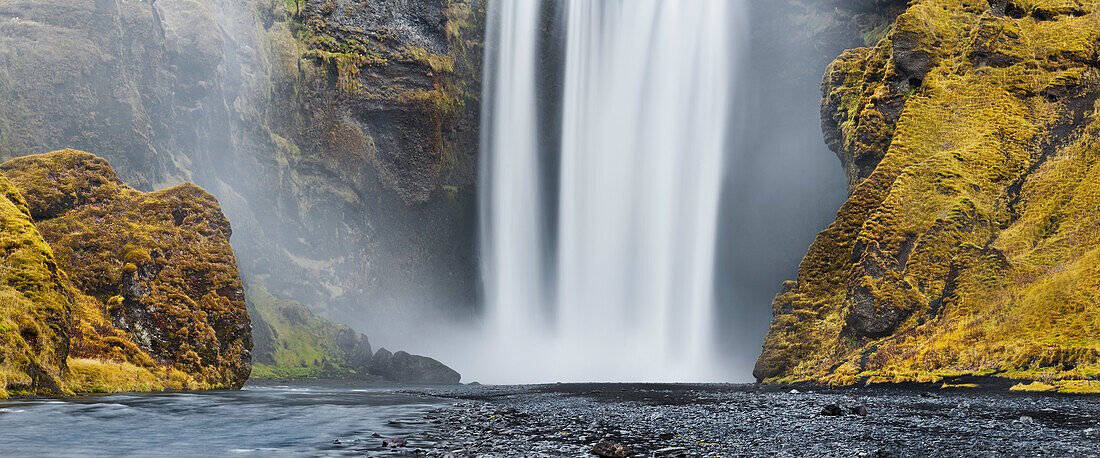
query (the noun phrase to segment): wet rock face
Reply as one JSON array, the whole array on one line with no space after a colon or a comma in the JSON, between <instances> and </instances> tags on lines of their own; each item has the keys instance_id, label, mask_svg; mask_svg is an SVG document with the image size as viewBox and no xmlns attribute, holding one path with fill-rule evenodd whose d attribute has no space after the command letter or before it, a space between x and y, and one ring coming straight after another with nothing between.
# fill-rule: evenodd
<instances>
[{"instance_id":1,"label":"wet rock face","mask_svg":"<svg viewBox=\"0 0 1100 458\"><path fill-rule=\"evenodd\" d=\"M774 320L753 374L762 381L805 380L832 383L934 381L951 374L991 373L1024 380L1045 379L1036 389L1072 391L1091 390L1089 367L1100 367L1100 353L1081 343L1099 331L1087 305L1100 295L1096 285L1097 215L1092 209L1099 184L1094 178L1100 92L1099 5L1085 0L1066 7L1043 3L925 0L913 2L877 45L848 51L829 66L823 85L822 122L827 143L836 152L848 176L850 196L831 227L821 233L800 265L797 281L788 283L773 302Z\"/></svg>"},{"instance_id":2,"label":"wet rock face","mask_svg":"<svg viewBox=\"0 0 1100 458\"><path fill-rule=\"evenodd\" d=\"M0 39L4 44L0 49L0 99L7 108L0 110L0 118L5 124L4 141L0 143L0 160L63 147L72 147L101 154L120 170L127 182L141 190L187 180L192 172L178 167L182 164L203 165L209 141L199 129L226 125L227 115L225 102L217 103L220 96L217 68L223 63L222 40L211 12L200 1L166 0L154 3L140 0L17 0L0 3Z\"/></svg>"},{"instance_id":3,"label":"wet rock face","mask_svg":"<svg viewBox=\"0 0 1100 458\"><path fill-rule=\"evenodd\" d=\"M298 1L299 8L272 1L258 3L262 17L271 18L258 32L268 59L277 64L269 68L270 96L258 104L270 136L250 138L255 163L249 172L266 178L253 189L236 188L245 199L230 214L247 213L263 236L240 243L244 269L271 278L263 282L276 294L325 311L328 317L365 329L382 316L436 314L438 304L467 308L476 302L476 211L473 189L477 175L481 51L484 22L484 2L457 0L376 1Z\"/></svg>"},{"instance_id":4,"label":"wet rock face","mask_svg":"<svg viewBox=\"0 0 1100 458\"><path fill-rule=\"evenodd\" d=\"M354 1L312 0L304 2L298 18L315 36L304 40L305 56L321 72L321 78L310 78L305 88L325 112L314 118L319 125L338 124L361 133L362 138L349 138L353 144L342 145L355 149L374 169L381 184L409 204L427 202L442 184L470 183L474 180L479 120L478 100L480 92L480 1L435 0L358 2Z\"/></svg>"},{"instance_id":5,"label":"wet rock face","mask_svg":"<svg viewBox=\"0 0 1100 458\"><path fill-rule=\"evenodd\" d=\"M251 327L237 266L228 240L232 232L214 197L190 183L151 193L142 193L124 185L104 159L83 152L65 150L47 154L19 158L0 164L0 170L27 199L28 214L35 215L35 224L57 258L57 268L65 272L79 304L74 306L73 347L68 356L131 363L150 369L181 371L197 387L241 387L250 373Z\"/></svg>"},{"instance_id":6,"label":"wet rock face","mask_svg":"<svg viewBox=\"0 0 1100 458\"><path fill-rule=\"evenodd\" d=\"M461 378L460 374L441 363L431 358L415 355L402 351L392 353L384 348L380 348L371 359L369 369L372 374L380 376L389 381L402 383L423 384L444 384L455 385L459 383Z\"/></svg>"}]
</instances>

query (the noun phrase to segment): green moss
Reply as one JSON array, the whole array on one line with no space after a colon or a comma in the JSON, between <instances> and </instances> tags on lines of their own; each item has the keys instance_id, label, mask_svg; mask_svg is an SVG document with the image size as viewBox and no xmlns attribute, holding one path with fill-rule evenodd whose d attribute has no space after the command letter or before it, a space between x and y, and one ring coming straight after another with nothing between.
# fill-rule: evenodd
<instances>
[{"instance_id":1,"label":"green moss","mask_svg":"<svg viewBox=\"0 0 1100 458\"><path fill-rule=\"evenodd\" d=\"M72 295L66 288L52 251L33 224L25 202L10 181L0 175L0 383L0 397L6 397L8 392L40 392L61 394L65 392L61 377L64 371L67 354L66 329L72 304Z\"/></svg>"},{"instance_id":2,"label":"green moss","mask_svg":"<svg viewBox=\"0 0 1100 458\"><path fill-rule=\"evenodd\" d=\"M198 388L239 387L248 377L251 342L241 283L229 242L230 228L214 197L189 183L153 193L141 193L123 184L104 160L83 152L66 150L20 158L0 164L0 171L26 199L25 213L35 216L37 229L57 263L49 269L56 276L65 271L62 287L70 299L59 316L66 320L61 331L67 340L61 347L87 371L73 374L72 385L77 390L99 391L111 386L148 387L153 379L156 386ZM117 384L104 375L115 368L126 372ZM54 303L33 296L38 303ZM88 361L100 361L99 367Z\"/></svg>"},{"instance_id":3,"label":"green moss","mask_svg":"<svg viewBox=\"0 0 1100 458\"><path fill-rule=\"evenodd\" d=\"M251 285L247 291L249 307L256 327L265 329L256 332L257 341L252 376L256 379L297 379L318 378L355 379L372 378L365 369L371 355L371 349L368 340L345 325L337 324L316 315L306 307L296 302L277 298L261 285Z\"/></svg>"},{"instance_id":4,"label":"green moss","mask_svg":"<svg viewBox=\"0 0 1100 458\"><path fill-rule=\"evenodd\" d=\"M778 295L773 305L775 317L755 374L765 381L815 381L839 384L866 382L934 381L960 375L987 375L1054 382L1091 380L1100 373L1100 310L1094 307L1100 298L1099 218L1093 210L1100 185L1093 177L1093 159L1100 151L1096 101L1100 94L1095 61L1082 57L1096 52L1100 29L1097 5L1090 1L1081 15L996 18L984 1L926 0L914 3L877 47L850 52L834 63L827 78L823 113L838 132L833 143L850 177L851 195L838 214L837 221L819 236L801 264L798 280ZM905 105L894 117L885 105L897 102ZM916 74L920 62L930 62L927 73Z\"/></svg>"},{"instance_id":5,"label":"green moss","mask_svg":"<svg viewBox=\"0 0 1100 458\"><path fill-rule=\"evenodd\" d=\"M443 56L432 53L423 48L414 46L405 47L405 52L409 59L423 64L428 66L437 74L453 74L455 69L454 60L447 56Z\"/></svg>"}]
</instances>

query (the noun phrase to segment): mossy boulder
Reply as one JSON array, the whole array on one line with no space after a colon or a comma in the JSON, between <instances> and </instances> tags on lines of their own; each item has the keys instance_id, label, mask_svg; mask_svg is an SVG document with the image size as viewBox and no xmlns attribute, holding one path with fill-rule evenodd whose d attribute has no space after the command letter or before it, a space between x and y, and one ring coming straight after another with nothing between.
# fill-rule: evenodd
<instances>
[{"instance_id":1,"label":"mossy boulder","mask_svg":"<svg viewBox=\"0 0 1100 458\"><path fill-rule=\"evenodd\" d=\"M912 3L877 45L847 52L831 65L824 80L822 114L826 140L840 158L849 177L850 195L833 225L819 235L800 265L798 279L785 285L773 304L774 320L754 373L759 380L769 382L819 382L837 384L914 381L931 382L967 375L1042 381L1054 390L1100 390L1100 237L1100 218L1094 210L1100 186L1096 164L1100 135L1100 2L1085 0L921 0Z\"/></svg>"},{"instance_id":2,"label":"mossy boulder","mask_svg":"<svg viewBox=\"0 0 1100 458\"><path fill-rule=\"evenodd\" d=\"M229 241L231 229L213 196L188 183L152 193L138 192L123 183L104 159L80 151L64 150L47 154L22 157L0 164L0 172L16 198L9 197L35 231L46 244L38 247L46 271L58 277L57 293L33 303L38 307L49 307L51 319L58 320L56 346L65 387L74 391L225 388L241 387L250 374L251 328L239 274ZM33 269L34 263L8 261L6 268Z\"/></svg>"}]
</instances>

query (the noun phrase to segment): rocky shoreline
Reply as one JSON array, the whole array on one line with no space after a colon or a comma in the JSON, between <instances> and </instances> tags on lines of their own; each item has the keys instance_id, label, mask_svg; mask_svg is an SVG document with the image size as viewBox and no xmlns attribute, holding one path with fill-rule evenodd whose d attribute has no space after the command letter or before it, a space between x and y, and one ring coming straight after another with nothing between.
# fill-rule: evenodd
<instances>
[{"instance_id":1,"label":"rocky shoreline","mask_svg":"<svg viewBox=\"0 0 1100 458\"><path fill-rule=\"evenodd\" d=\"M456 400L450 407L435 409L424 417L425 430L407 439L410 446L391 449L388 454L438 456L735 456L754 455L783 456L1100 456L1100 397L962 389L951 390L886 387L833 389L804 387L798 389L742 385L619 384L558 384L530 386L475 386L407 392Z\"/></svg>"}]
</instances>

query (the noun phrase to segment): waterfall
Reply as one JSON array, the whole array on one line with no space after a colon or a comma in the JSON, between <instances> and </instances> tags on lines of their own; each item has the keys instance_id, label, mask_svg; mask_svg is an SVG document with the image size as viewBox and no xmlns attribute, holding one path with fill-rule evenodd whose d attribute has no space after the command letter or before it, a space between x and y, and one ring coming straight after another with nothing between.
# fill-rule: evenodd
<instances>
[{"instance_id":1,"label":"waterfall","mask_svg":"<svg viewBox=\"0 0 1100 458\"><path fill-rule=\"evenodd\" d=\"M739 0L568 0L565 10L564 72L557 109L561 110L561 131L549 132L538 122L540 105L537 71L540 57L540 29L546 26L538 0L491 1L484 94L482 184L482 258L489 343L485 357L495 361L481 369L499 382L668 380L699 381L716 379L712 325L716 228L737 44ZM540 168L539 137L559 135L556 174Z\"/></svg>"}]
</instances>

